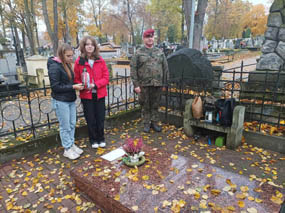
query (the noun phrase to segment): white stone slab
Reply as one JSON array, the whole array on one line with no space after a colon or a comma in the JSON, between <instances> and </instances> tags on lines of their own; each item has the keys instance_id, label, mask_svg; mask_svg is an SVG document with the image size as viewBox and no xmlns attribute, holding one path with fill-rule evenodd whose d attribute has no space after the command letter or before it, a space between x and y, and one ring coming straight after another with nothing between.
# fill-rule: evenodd
<instances>
[{"instance_id":1,"label":"white stone slab","mask_svg":"<svg viewBox=\"0 0 285 213\"><path fill-rule=\"evenodd\" d=\"M120 147L108 153L101 156L101 158L102 158L109 161L113 161L125 155L127 153L122 149L124 148Z\"/></svg>"}]
</instances>

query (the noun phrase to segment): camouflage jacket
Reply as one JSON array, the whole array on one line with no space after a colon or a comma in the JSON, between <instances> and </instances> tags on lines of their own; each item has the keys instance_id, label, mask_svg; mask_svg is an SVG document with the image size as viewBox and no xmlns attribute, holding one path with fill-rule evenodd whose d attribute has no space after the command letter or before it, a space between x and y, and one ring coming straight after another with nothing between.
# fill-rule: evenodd
<instances>
[{"instance_id":1,"label":"camouflage jacket","mask_svg":"<svg viewBox=\"0 0 285 213\"><path fill-rule=\"evenodd\" d=\"M166 58L163 52L159 49L155 47L150 49L149 49L145 47L141 47L143 48L139 48L133 56L131 60L130 67L131 65L131 77L135 88L139 86L165 86L167 85L168 75L168 66Z\"/></svg>"}]
</instances>

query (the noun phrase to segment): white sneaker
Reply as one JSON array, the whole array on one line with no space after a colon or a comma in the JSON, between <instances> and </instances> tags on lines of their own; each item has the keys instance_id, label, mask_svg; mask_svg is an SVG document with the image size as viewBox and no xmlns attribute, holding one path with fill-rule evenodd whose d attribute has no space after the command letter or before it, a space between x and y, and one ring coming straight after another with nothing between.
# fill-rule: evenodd
<instances>
[{"instance_id":1,"label":"white sneaker","mask_svg":"<svg viewBox=\"0 0 285 213\"><path fill-rule=\"evenodd\" d=\"M70 148L74 150L73 151L80 155L83 153L83 150L77 146L75 145L77 144L72 144L74 145Z\"/></svg>"},{"instance_id":2,"label":"white sneaker","mask_svg":"<svg viewBox=\"0 0 285 213\"><path fill-rule=\"evenodd\" d=\"M103 140L103 142L100 142L99 146L102 148L106 146L106 144Z\"/></svg>"},{"instance_id":3,"label":"white sneaker","mask_svg":"<svg viewBox=\"0 0 285 213\"><path fill-rule=\"evenodd\" d=\"M70 148L67 150L65 149L63 156L68 158L72 160L74 160L80 157L80 155L78 153L74 152L72 148Z\"/></svg>"},{"instance_id":4,"label":"white sneaker","mask_svg":"<svg viewBox=\"0 0 285 213\"><path fill-rule=\"evenodd\" d=\"M99 148L99 144L97 143L93 143L92 146L92 148L96 149Z\"/></svg>"}]
</instances>

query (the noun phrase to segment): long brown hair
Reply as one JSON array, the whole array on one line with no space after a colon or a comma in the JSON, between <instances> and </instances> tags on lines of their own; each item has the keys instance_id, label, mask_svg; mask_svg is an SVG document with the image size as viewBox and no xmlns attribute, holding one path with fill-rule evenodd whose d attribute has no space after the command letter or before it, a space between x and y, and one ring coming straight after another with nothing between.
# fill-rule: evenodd
<instances>
[{"instance_id":1,"label":"long brown hair","mask_svg":"<svg viewBox=\"0 0 285 213\"><path fill-rule=\"evenodd\" d=\"M67 73L70 80L72 79L72 75L71 72L73 72L72 67L72 65L71 64L66 62L65 60L65 56L63 55L67 52L65 51L73 51L72 47L68 44L64 43L59 46L57 51L57 55L61 61L63 65L64 69Z\"/></svg>"},{"instance_id":2,"label":"long brown hair","mask_svg":"<svg viewBox=\"0 0 285 213\"><path fill-rule=\"evenodd\" d=\"M81 54L80 56L84 58L88 57L87 56L87 54L85 48L87 41L88 40L90 40L95 48L91 56L92 59L98 59L100 55L99 52L99 46L97 44L96 39L91 36L85 36L81 39L80 44L80 50Z\"/></svg>"}]
</instances>

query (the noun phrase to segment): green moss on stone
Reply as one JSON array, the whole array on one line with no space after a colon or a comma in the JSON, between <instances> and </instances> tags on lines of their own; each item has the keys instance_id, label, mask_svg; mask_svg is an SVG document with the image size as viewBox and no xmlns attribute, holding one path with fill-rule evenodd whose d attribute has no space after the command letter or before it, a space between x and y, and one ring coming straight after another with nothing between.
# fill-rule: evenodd
<instances>
[{"instance_id":1,"label":"green moss on stone","mask_svg":"<svg viewBox=\"0 0 285 213\"><path fill-rule=\"evenodd\" d=\"M270 13L271 12L281 11L284 7L284 0L275 0L272 5L270 9Z\"/></svg>"}]
</instances>

